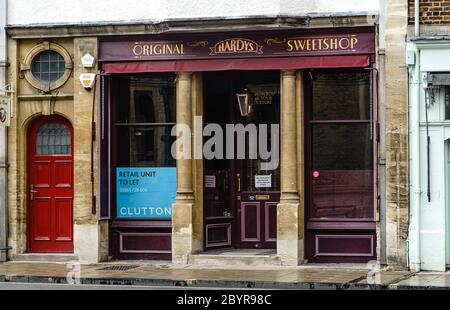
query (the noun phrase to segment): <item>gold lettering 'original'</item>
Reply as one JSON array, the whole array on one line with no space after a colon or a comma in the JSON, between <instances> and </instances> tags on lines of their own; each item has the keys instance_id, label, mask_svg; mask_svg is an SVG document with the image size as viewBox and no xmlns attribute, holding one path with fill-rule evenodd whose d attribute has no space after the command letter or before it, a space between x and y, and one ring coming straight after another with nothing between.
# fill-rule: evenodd
<instances>
[{"instance_id":1,"label":"gold lettering 'original'","mask_svg":"<svg viewBox=\"0 0 450 310\"><path fill-rule=\"evenodd\" d=\"M338 50L349 51L354 51L358 43L358 38L355 36L351 36L349 37L331 37L319 38L297 39L291 39L287 40L286 44L287 46L286 50L289 52L297 52L320 51L334 51Z\"/></svg>"},{"instance_id":2,"label":"gold lettering 'original'","mask_svg":"<svg viewBox=\"0 0 450 310\"><path fill-rule=\"evenodd\" d=\"M223 40L217 43L212 47L211 46L211 51L210 55L224 54L245 53L251 53L262 54L262 46L252 40L239 38L229 39Z\"/></svg>"},{"instance_id":3,"label":"gold lettering 'original'","mask_svg":"<svg viewBox=\"0 0 450 310\"><path fill-rule=\"evenodd\" d=\"M136 43L133 48L133 53L135 57L148 56L181 55L184 55L184 43L150 43L146 44Z\"/></svg>"}]
</instances>

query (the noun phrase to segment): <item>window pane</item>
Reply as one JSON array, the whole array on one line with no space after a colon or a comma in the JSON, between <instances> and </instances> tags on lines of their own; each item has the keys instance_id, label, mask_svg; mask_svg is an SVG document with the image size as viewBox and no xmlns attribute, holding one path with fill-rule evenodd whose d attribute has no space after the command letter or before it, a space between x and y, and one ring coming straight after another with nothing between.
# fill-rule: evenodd
<instances>
[{"instance_id":1,"label":"window pane","mask_svg":"<svg viewBox=\"0 0 450 310\"><path fill-rule=\"evenodd\" d=\"M45 51L37 55L33 60L31 67L32 72L35 77L43 82L52 82L57 80L64 74L65 68L65 63L64 59L61 55L54 51Z\"/></svg>"},{"instance_id":2,"label":"window pane","mask_svg":"<svg viewBox=\"0 0 450 310\"><path fill-rule=\"evenodd\" d=\"M171 155L171 147L175 137L171 137L171 126L143 126L139 127L118 127L118 137L117 141L118 147L118 167L175 167L175 161Z\"/></svg>"},{"instance_id":3,"label":"window pane","mask_svg":"<svg viewBox=\"0 0 450 310\"><path fill-rule=\"evenodd\" d=\"M175 123L175 84L173 75L165 75L161 77L154 77L126 78L129 86L127 90L128 96L121 95L119 102L117 116L117 122L122 123Z\"/></svg>"},{"instance_id":4,"label":"window pane","mask_svg":"<svg viewBox=\"0 0 450 310\"><path fill-rule=\"evenodd\" d=\"M373 162L372 141L370 137L370 124L312 124L312 169L311 173L313 201L311 213L313 218L373 218Z\"/></svg>"},{"instance_id":5,"label":"window pane","mask_svg":"<svg viewBox=\"0 0 450 310\"><path fill-rule=\"evenodd\" d=\"M71 154L71 136L70 129L66 126L62 124L56 123L52 123L43 125L39 130L36 139L36 155L54 155L56 154L61 155Z\"/></svg>"},{"instance_id":6,"label":"window pane","mask_svg":"<svg viewBox=\"0 0 450 310\"><path fill-rule=\"evenodd\" d=\"M320 73L314 74L313 82L313 97L312 116L313 120L370 120L370 75L367 71L363 73Z\"/></svg>"}]
</instances>

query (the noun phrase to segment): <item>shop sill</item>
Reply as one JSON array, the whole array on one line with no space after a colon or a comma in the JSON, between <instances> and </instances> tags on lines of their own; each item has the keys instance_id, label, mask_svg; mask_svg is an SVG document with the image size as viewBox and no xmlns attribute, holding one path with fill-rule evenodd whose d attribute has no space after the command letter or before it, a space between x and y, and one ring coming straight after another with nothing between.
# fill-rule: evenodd
<instances>
[{"instance_id":1,"label":"shop sill","mask_svg":"<svg viewBox=\"0 0 450 310\"><path fill-rule=\"evenodd\" d=\"M172 222L170 221L163 221L151 220L153 221L145 220L128 220L124 221L113 221L111 227L114 228L171 228L172 226Z\"/></svg>"}]
</instances>

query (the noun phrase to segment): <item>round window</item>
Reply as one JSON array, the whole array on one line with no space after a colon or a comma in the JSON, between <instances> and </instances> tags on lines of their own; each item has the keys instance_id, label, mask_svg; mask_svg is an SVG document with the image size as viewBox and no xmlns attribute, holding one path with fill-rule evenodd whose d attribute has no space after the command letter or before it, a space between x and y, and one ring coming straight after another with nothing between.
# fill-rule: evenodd
<instances>
[{"instance_id":1,"label":"round window","mask_svg":"<svg viewBox=\"0 0 450 310\"><path fill-rule=\"evenodd\" d=\"M31 70L34 77L40 81L46 83L54 82L62 77L65 71L65 62L63 56L56 52L51 50L47 50L42 52L35 56L32 62Z\"/></svg>"}]
</instances>

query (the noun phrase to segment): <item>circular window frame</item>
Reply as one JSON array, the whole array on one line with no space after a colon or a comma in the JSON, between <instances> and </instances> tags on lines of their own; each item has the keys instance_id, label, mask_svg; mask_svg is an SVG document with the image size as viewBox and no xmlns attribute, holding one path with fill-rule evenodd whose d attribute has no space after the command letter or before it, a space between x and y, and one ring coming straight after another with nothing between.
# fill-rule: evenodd
<instances>
[{"instance_id":1,"label":"circular window frame","mask_svg":"<svg viewBox=\"0 0 450 310\"><path fill-rule=\"evenodd\" d=\"M70 55L65 48L57 44L47 41L46 41L39 44L32 48L30 52L25 57L23 65L22 64L21 69L24 73L24 78L35 88L42 91L46 92L54 90L64 85L70 77L73 67L72 59ZM39 54L46 51L51 51L55 52L59 54L63 57L65 64L65 68L64 72L61 77L54 81L46 83L47 82L42 81L35 77L31 69L33 61Z\"/></svg>"}]
</instances>

